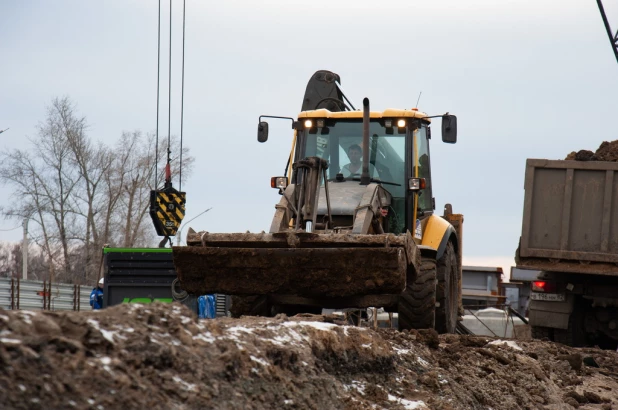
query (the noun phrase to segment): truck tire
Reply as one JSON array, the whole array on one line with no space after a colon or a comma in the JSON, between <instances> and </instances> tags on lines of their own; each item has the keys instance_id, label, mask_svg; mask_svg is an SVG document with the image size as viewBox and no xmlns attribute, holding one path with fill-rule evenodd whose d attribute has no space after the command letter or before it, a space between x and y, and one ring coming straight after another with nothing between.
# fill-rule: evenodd
<instances>
[{"instance_id":1,"label":"truck tire","mask_svg":"<svg viewBox=\"0 0 618 410\"><path fill-rule=\"evenodd\" d=\"M237 318L244 316L263 316L268 317L272 315L272 307L266 295L258 295L256 296L231 296L231 302L230 313L232 317Z\"/></svg>"},{"instance_id":2,"label":"truck tire","mask_svg":"<svg viewBox=\"0 0 618 410\"><path fill-rule=\"evenodd\" d=\"M433 329L435 325L437 275L436 266L436 260L431 258L422 258L420 271L415 282L408 284L406 288L399 298L398 307L398 327L400 331L412 329Z\"/></svg>"},{"instance_id":3,"label":"truck tire","mask_svg":"<svg viewBox=\"0 0 618 410\"><path fill-rule=\"evenodd\" d=\"M553 340L553 331L554 329L547 327L536 326L532 326L531 329L531 334L533 339L537 339L540 340L544 339Z\"/></svg>"},{"instance_id":4,"label":"truck tire","mask_svg":"<svg viewBox=\"0 0 618 410\"><path fill-rule=\"evenodd\" d=\"M439 333L455 333L458 318L459 302L458 298L459 292L459 280L457 255L453 244L449 241L442 257L437 263L436 311L435 328Z\"/></svg>"}]
</instances>

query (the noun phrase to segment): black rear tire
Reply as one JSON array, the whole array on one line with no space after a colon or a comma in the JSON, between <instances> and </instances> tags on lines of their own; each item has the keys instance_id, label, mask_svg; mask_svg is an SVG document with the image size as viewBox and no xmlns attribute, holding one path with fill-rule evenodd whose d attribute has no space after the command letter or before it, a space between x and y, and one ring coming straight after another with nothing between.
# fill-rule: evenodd
<instances>
[{"instance_id":1,"label":"black rear tire","mask_svg":"<svg viewBox=\"0 0 618 410\"><path fill-rule=\"evenodd\" d=\"M536 326L532 326L531 329L531 334L533 339L539 339L537 340L547 339L551 341L553 340L553 331L554 329L547 327Z\"/></svg>"},{"instance_id":2,"label":"black rear tire","mask_svg":"<svg viewBox=\"0 0 618 410\"><path fill-rule=\"evenodd\" d=\"M459 305L459 286L458 261L456 252L452 242L449 241L442 257L437 264L437 279L438 281L436 291L436 323L435 327L438 333L454 333L457 325Z\"/></svg>"},{"instance_id":3,"label":"black rear tire","mask_svg":"<svg viewBox=\"0 0 618 410\"><path fill-rule=\"evenodd\" d=\"M406 288L399 298L398 309L398 327L400 331L412 329L433 329L435 325L436 299L437 272L436 267L436 260L432 258L422 258L420 271L417 278L411 285L409 282Z\"/></svg>"}]
</instances>

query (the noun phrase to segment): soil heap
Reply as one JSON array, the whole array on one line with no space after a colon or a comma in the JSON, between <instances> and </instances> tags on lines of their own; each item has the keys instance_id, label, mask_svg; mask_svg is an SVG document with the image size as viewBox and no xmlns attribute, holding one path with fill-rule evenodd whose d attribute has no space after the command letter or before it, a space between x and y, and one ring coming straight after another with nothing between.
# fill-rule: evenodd
<instances>
[{"instance_id":1,"label":"soil heap","mask_svg":"<svg viewBox=\"0 0 618 410\"><path fill-rule=\"evenodd\" d=\"M156 303L151 305L120 305L99 311L71 312L0 311L0 407L7 409L341 409L618 409L618 353L593 349L577 349L546 341L515 341L476 336L438 335L433 331L399 332L393 329L372 329L339 325L334 316L308 315L268 318L246 317L235 319L198 320L194 314L182 305Z\"/></svg>"},{"instance_id":2,"label":"soil heap","mask_svg":"<svg viewBox=\"0 0 618 410\"><path fill-rule=\"evenodd\" d=\"M581 150L576 152L574 151L567 155L566 160L589 161L601 161L614 162L618 161L618 140L608 142L604 141L595 152L588 150Z\"/></svg>"}]
</instances>

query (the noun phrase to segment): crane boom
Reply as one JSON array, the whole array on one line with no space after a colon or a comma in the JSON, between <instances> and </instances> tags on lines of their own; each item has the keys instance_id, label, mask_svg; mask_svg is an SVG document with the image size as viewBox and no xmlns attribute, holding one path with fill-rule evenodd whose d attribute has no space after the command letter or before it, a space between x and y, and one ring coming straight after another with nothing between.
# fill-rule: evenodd
<instances>
[{"instance_id":1,"label":"crane boom","mask_svg":"<svg viewBox=\"0 0 618 410\"><path fill-rule=\"evenodd\" d=\"M613 34L602 3L602 0L596 0L606 29L607 34L611 44L613 52L616 58L618 63L618 31L614 34Z\"/></svg>"}]
</instances>

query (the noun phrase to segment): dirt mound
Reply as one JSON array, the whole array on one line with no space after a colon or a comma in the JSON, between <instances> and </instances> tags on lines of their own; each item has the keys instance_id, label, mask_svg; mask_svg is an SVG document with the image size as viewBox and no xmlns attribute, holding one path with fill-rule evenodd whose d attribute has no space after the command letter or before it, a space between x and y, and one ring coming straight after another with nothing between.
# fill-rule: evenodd
<instances>
[{"instance_id":1,"label":"dirt mound","mask_svg":"<svg viewBox=\"0 0 618 410\"><path fill-rule=\"evenodd\" d=\"M594 153L588 150L581 150L576 152L574 151L567 155L566 160L589 161L601 161L614 162L618 161L618 140L608 142L604 141Z\"/></svg>"},{"instance_id":2,"label":"dirt mound","mask_svg":"<svg viewBox=\"0 0 618 410\"><path fill-rule=\"evenodd\" d=\"M338 325L334 317L305 315L292 317L199 320L182 305L153 304L149 305L122 305L95 312L54 312L0 311L0 401L3 409L134 409L141 408L164 409L466 409L610 409L618 403L618 353L593 349L575 349L545 341L516 342L480 337L436 334L432 331L399 332L391 329L374 330Z\"/></svg>"}]
</instances>

